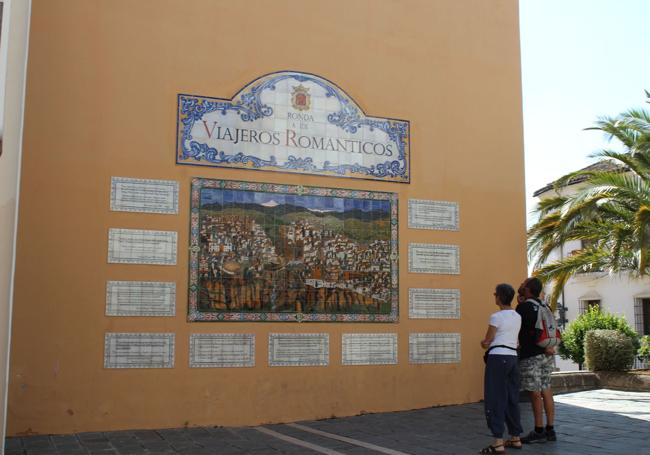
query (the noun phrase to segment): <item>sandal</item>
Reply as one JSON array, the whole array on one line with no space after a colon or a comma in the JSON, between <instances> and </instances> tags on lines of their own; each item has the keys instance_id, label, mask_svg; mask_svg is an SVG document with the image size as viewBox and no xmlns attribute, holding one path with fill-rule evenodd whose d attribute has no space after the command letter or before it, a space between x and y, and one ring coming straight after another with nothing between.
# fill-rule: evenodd
<instances>
[{"instance_id":1,"label":"sandal","mask_svg":"<svg viewBox=\"0 0 650 455\"><path fill-rule=\"evenodd\" d=\"M503 450L495 450L499 448L504 448L504 444L500 444L495 446L491 445L485 447L478 452L481 454L492 454L497 453L502 454L500 453L505 453L505 449Z\"/></svg>"},{"instance_id":2,"label":"sandal","mask_svg":"<svg viewBox=\"0 0 650 455\"><path fill-rule=\"evenodd\" d=\"M504 442L504 447L509 448L518 449L522 449L522 443L520 439L509 439Z\"/></svg>"}]
</instances>

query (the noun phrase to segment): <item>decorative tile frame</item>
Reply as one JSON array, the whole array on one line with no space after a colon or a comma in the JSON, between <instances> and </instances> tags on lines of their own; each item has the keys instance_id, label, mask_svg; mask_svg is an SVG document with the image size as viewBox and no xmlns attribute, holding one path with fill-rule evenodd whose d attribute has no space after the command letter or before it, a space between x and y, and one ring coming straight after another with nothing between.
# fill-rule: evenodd
<instances>
[{"instance_id":1,"label":"decorative tile frame","mask_svg":"<svg viewBox=\"0 0 650 455\"><path fill-rule=\"evenodd\" d=\"M398 266L398 193L378 192L290 185L270 184L265 183L193 178L191 192L189 282L188 321L215 321L304 322L397 322L399 309ZM200 242L200 214L201 190L205 188L272 193L300 196L318 196L386 201L390 204L390 238L389 242L390 278L390 312L384 313L314 313L292 312L244 311L203 311L199 310L200 277L199 264L201 251Z\"/></svg>"},{"instance_id":2,"label":"decorative tile frame","mask_svg":"<svg viewBox=\"0 0 650 455\"><path fill-rule=\"evenodd\" d=\"M176 164L226 167L357 178L410 183L410 122L403 120L367 116L349 95L332 82L314 74L290 71L283 71L265 75L249 83L230 99L216 98L183 94L178 94Z\"/></svg>"}]
</instances>

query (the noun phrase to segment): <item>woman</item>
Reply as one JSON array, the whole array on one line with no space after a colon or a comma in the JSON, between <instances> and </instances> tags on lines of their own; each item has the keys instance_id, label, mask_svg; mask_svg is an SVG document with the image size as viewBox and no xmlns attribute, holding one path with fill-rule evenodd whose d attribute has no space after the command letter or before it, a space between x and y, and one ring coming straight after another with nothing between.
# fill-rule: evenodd
<instances>
[{"instance_id":1,"label":"woman","mask_svg":"<svg viewBox=\"0 0 650 455\"><path fill-rule=\"evenodd\" d=\"M513 287L507 284L498 284L495 291L495 303L500 310L491 315L485 339L481 341L481 346L486 350L486 363L484 385L484 399L487 424L495 439L494 443L482 449L479 453L505 453L505 447L521 449L522 445L519 435L523 432L520 421L519 400L519 386L520 382L518 365L517 350L518 336L521 325L521 317L511 306L512 301L515 294ZM504 422L511 437L508 441L503 439Z\"/></svg>"}]
</instances>

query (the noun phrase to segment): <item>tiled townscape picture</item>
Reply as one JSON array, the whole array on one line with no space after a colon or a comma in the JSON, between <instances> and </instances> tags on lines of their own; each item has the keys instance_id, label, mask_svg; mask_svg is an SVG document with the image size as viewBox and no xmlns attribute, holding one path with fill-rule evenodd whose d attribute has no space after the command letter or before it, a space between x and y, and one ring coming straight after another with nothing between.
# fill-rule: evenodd
<instances>
[{"instance_id":1,"label":"tiled townscape picture","mask_svg":"<svg viewBox=\"0 0 650 455\"><path fill-rule=\"evenodd\" d=\"M397 319L397 196L389 193L200 179L194 179L192 190L192 216L189 320L363 321L390 322Z\"/></svg>"}]
</instances>

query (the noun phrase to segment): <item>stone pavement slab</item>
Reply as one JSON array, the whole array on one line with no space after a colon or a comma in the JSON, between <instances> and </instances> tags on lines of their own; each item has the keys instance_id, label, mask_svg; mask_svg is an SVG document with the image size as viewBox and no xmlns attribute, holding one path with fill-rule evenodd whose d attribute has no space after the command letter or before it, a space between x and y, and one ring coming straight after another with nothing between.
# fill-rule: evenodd
<instances>
[{"instance_id":1,"label":"stone pavement slab","mask_svg":"<svg viewBox=\"0 0 650 455\"><path fill-rule=\"evenodd\" d=\"M463 405L439 407L400 412L372 414L351 417L264 426L264 432L256 428L232 428L210 427L153 430L79 433L74 435L44 435L6 438L5 455L128 455L144 454L231 455L242 454L261 455L300 454L353 455L372 454L401 455L438 455L473 454L492 441L485 423L482 402ZM611 455L623 453L650 455L650 394L601 389L556 396L556 429L558 441L525 446L523 451L508 451L527 455L585 455L596 454ZM532 428L532 416L529 403L522 403L522 424L527 432Z\"/></svg>"}]
</instances>

